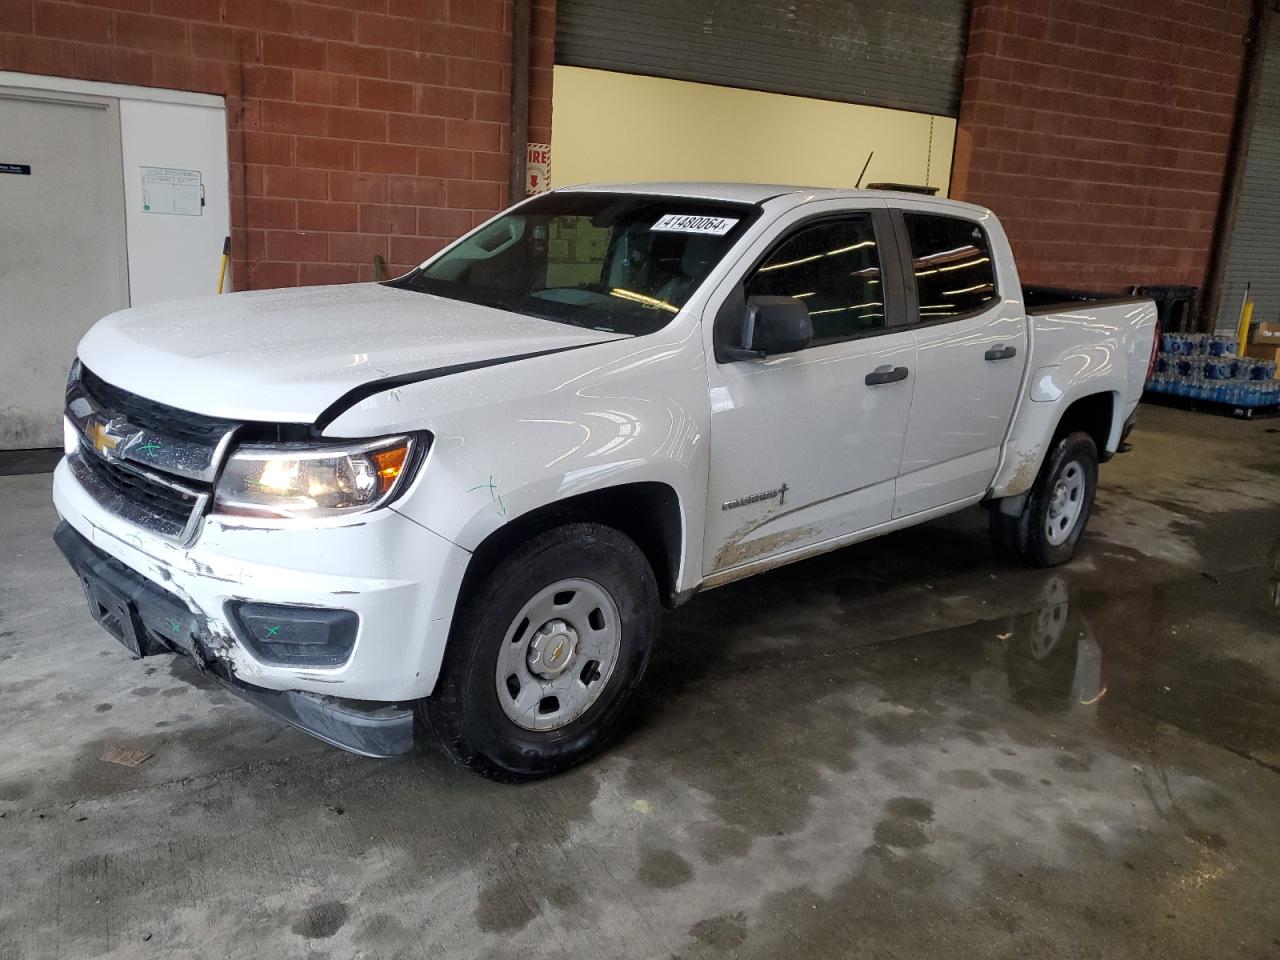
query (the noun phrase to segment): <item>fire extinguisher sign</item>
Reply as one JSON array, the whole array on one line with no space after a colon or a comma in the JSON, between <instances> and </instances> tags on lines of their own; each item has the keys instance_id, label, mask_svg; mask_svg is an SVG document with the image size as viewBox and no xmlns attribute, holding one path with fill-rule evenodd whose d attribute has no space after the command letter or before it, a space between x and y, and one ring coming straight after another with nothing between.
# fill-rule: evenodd
<instances>
[{"instance_id":1,"label":"fire extinguisher sign","mask_svg":"<svg viewBox=\"0 0 1280 960\"><path fill-rule=\"evenodd\" d=\"M550 144L528 143L527 148L526 171L526 194L531 195L545 191L549 189L550 171Z\"/></svg>"}]
</instances>

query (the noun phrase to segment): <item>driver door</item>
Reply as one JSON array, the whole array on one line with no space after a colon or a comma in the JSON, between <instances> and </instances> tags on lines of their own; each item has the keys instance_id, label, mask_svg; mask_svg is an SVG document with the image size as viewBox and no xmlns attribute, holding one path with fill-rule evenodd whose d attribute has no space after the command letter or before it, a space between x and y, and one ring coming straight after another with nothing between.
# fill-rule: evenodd
<instances>
[{"instance_id":1,"label":"driver door","mask_svg":"<svg viewBox=\"0 0 1280 960\"><path fill-rule=\"evenodd\" d=\"M710 365L709 378L711 421L710 470L703 573L719 575L890 521L915 380L916 342L906 323L902 274L891 222L884 201L826 201L804 205L786 216L780 230L761 240L744 258L744 270L725 283L712 300L713 315L735 296L791 296L807 304L815 331L812 345L795 353ZM703 325L711 356L712 322Z\"/></svg>"}]
</instances>

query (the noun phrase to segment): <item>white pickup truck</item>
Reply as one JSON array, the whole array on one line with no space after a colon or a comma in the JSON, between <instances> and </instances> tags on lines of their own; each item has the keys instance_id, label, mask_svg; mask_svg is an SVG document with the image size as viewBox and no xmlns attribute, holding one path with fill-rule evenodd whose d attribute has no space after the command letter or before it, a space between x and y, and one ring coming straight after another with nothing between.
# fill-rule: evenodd
<instances>
[{"instance_id":1,"label":"white pickup truck","mask_svg":"<svg viewBox=\"0 0 1280 960\"><path fill-rule=\"evenodd\" d=\"M67 386L66 455L55 472L56 540L82 581L93 615L135 655L179 652L247 699L336 746L377 757L409 750L417 719L460 764L499 780L548 775L580 761L604 745L644 676L656 639L659 605L676 606L696 592L983 502L997 547L1043 566L1070 559L1088 519L1100 463L1120 448L1148 374L1158 320L1152 301L1077 302L1028 309L1004 231L988 209L913 195L756 184L587 185L540 195L506 211L391 283L252 292L122 311L100 321L82 340Z\"/></svg>"}]
</instances>

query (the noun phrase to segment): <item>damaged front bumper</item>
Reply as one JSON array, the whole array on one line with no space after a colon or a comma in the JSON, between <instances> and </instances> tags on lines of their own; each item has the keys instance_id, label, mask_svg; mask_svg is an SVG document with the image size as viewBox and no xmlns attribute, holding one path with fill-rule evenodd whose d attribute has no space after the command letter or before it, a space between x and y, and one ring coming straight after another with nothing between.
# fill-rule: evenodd
<instances>
[{"instance_id":1,"label":"damaged front bumper","mask_svg":"<svg viewBox=\"0 0 1280 960\"><path fill-rule=\"evenodd\" d=\"M65 457L54 472L53 499L62 523L56 538L80 579L94 616L138 657L169 651L186 656L238 695L303 730L349 751L383 757L409 749L413 726L408 704L432 693L452 620L453 605L470 553L388 508L341 522L277 525L218 515L204 516L198 535L189 546L158 536L99 503L78 481Z\"/></svg>"},{"instance_id":2,"label":"damaged front bumper","mask_svg":"<svg viewBox=\"0 0 1280 960\"><path fill-rule=\"evenodd\" d=\"M93 618L137 657L173 652L191 659L200 670L243 699L294 726L329 743L355 753L373 757L391 757L408 751L413 745L413 711L401 705L351 700L294 690L271 690L238 680L224 654L228 640L217 636L203 615L190 609L183 601L97 548L64 520L58 527L53 538L81 581Z\"/></svg>"},{"instance_id":3,"label":"damaged front bumper","mask_svg":"<svg viewBox=\"0 0 1280 960\"><path fill-rule=\"evenodd\" d=\"M340 522L272 524L216 514L207 516L195 541L188 546L157 536L102 506L78 483L65 458L54 472L53 497L59 516L94 547L201 617L210 655L225 661L228 673L247 685L274 691L297 691L346 700L406 703L431 694L452 622L453 605L471 554L387 507ZM304 626L304 612L335 614L340 621L317 616Z\"/></svg>"}]
</instances>

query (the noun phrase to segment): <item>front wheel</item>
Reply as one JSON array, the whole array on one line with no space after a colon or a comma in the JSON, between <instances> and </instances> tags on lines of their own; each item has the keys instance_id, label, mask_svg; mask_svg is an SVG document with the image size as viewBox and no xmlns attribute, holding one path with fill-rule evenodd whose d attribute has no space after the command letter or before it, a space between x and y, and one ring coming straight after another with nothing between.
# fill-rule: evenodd
<instances>
[{"instance_id":1,"label":"front wheel","mask_svg":"<svg viewBox=\"0 0 1280 960\"><path fill-rule=\"evenodd\" d=\"M1073 432L1060 437L1055 442L1020 512L1015 515L1006 514L999 503L993 504L990 514L991 539L999 552L1015 555L1039 567L1058 566L1071 560L1089 519L1096 491L1098 472L1098 452L1094 440L1085 432Z\"/></svg>"},{"instance_id":2,"label":"front wheel","mask_svg":"<svg viewBox=\"0 0 1280 960\"><path fill-rule=\"evenodd\" d=\"M418 715L456 762L491 779L511 782L547 776L576 765L598 751L616 731L645 673L656 636L658 601L656 580L649 562L633 541L611 527L576 521L539 533L501 561L468 596L457 616L436 692L418 704Z\"/></svg>"}]
</instances>

